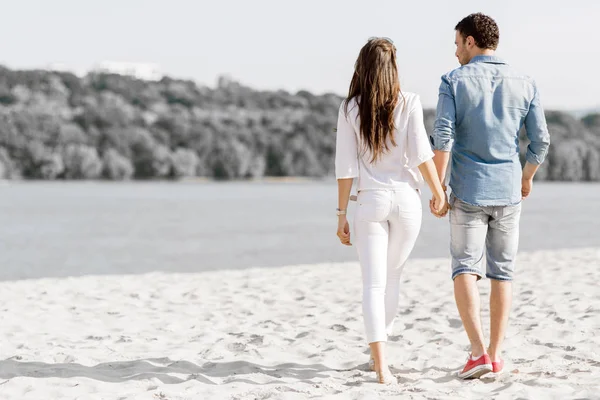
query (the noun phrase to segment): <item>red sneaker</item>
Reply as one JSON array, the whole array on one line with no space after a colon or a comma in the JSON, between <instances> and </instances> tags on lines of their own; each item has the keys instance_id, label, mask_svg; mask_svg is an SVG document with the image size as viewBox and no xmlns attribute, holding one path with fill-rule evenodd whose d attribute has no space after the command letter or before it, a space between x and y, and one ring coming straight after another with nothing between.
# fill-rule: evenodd
<instances>
[{"instance_id":1,"label":"red sneaker","mask_svg":"<svg viewBox=\"0 0 600 400\"><path fill-rule=\"evenodd\" d=\"M500 360L496 362L492 362L492 372L495 373L500 373L503 371L504 365L504 360L500 359Z\"/></svg>"},{"instance_id":2,"label":"red sneaker","mask_svg":"<svg viewBox=\"0 0 600 400\"><path fill-rule=\"evenodd\" d=\"M492 363L490 357L486 354L484 354L474 361L470 356L464 368L458 375L459 378L464 379L470 379L479 378L485 374L492 372L493 368Z\"/></svg>"}]
</instances>

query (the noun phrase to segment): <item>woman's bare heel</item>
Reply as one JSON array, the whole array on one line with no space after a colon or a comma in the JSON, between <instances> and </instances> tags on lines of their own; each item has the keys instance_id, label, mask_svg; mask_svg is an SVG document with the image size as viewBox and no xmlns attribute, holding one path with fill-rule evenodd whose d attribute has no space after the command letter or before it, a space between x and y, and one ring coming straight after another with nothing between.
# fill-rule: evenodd
<instances>
[{"instance_id":1,"label":"woman's bare heel","mask_svg":"<svg viewBox=\"0 0 600 400\"><path fill-rule=\"evenodd\" d=\"M397 380L391 372L387 364L384 354L385 342L373 342L369 344L371 352L369 363L369 367L372 371L376 372L377 377L377 381L381 384L393 384L397 383Z\"/></svg>"},{"instance_id":2,"label":"woman's bare heel","mask_svg":"<svg viewBox=\"0 0 600 400\"><path fill-rule=\"evenodd\" d=\"M378 383L388 385L397 383L397 379L396 378L387 367L384 370L376 371Z\"/></svg>"}]
</instances>

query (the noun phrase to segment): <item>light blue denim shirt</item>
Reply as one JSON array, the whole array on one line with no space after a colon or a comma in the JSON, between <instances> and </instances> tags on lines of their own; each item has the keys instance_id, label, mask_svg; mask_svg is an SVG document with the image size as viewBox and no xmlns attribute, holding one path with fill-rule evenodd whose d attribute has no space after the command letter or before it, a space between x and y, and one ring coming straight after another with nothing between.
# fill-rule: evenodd
<instances>
[{"instance_id":1,"label":"light blue denim shirt","mask_svg":"<svg viewBox=\"0 0 600 400\"><path fill-rule=\"evenodd\" d=\"M443 76L439 91L436 119L431 139L434 150L451 151L451 167L450 186L455 196L468 204L482 206L495 206L514 205L521 201L521 187L522 169L519 159L519 131L524 123L530 143L527 149L526 161L538 165L544 161L550 141L544 113L535 82L530 78L519 73L496 56L476 56L467 64L458 68Z\"/></svg>"}]
</instances>

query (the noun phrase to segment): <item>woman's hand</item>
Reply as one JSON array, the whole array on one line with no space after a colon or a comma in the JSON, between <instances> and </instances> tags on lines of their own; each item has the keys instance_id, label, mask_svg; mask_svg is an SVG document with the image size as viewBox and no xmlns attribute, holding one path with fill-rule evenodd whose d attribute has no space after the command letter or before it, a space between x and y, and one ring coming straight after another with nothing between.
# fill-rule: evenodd
<instances>
[{"instance_id":1,"label":"woman's hand","mask_svg":"<svg viewBox=\"0 0 600 400\"><path fill-rule=\"evenodd\" d=\"M338 222L337 235L343 245L351 246L350 237L350 231L349 224L347 220L346 215L340 215L338 218Z\"/></svg>"}]
</instances>

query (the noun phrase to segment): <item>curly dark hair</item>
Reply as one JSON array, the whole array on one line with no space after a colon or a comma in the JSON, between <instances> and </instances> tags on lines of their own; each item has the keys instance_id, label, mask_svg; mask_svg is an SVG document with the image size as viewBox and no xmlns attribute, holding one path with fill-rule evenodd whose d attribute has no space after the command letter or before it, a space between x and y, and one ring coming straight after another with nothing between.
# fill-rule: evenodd
<instances>
[{"instance_id":1,"label":"curly dark hair","mask_svg":"<svg viewBox=\"0 0 600 400\"><path fill-rule=\"evenodd\" d=\"M455 30L459 32L465 40L469 36L473 36L475 43L479 48L486 49L496 50L499 42L499 29L495 21L490 17L481 13L474 13L464 18L456 25Z\"/></svg>"}]
</instances>

